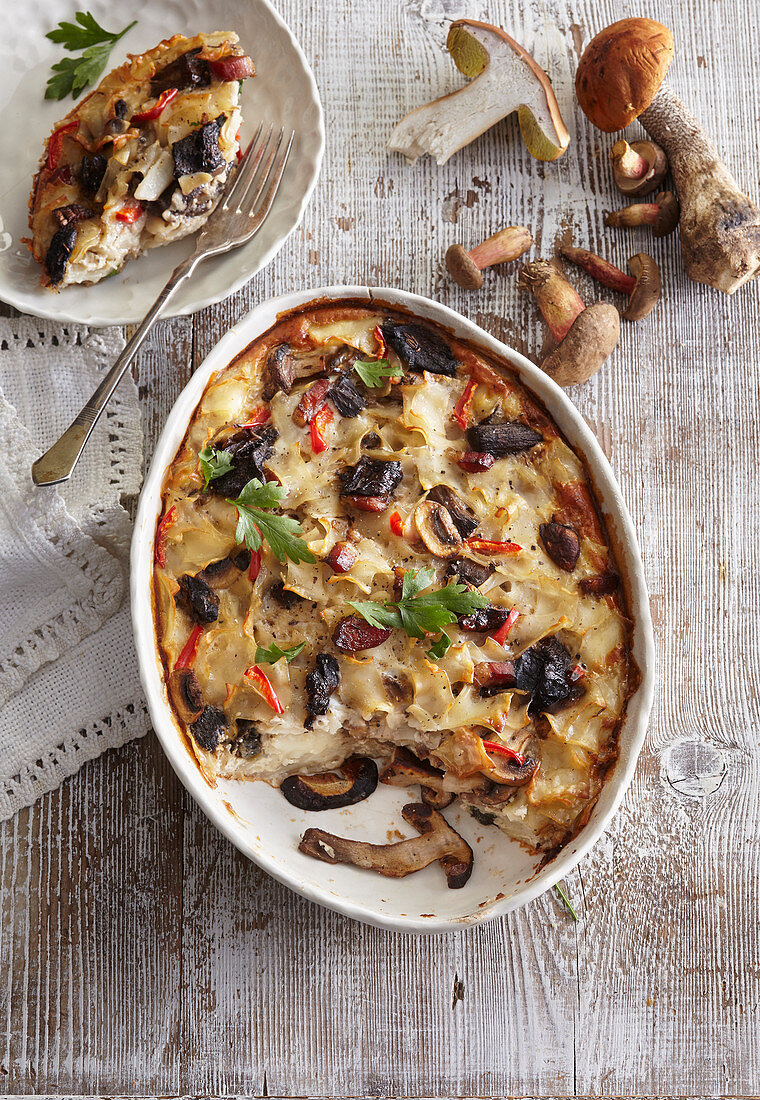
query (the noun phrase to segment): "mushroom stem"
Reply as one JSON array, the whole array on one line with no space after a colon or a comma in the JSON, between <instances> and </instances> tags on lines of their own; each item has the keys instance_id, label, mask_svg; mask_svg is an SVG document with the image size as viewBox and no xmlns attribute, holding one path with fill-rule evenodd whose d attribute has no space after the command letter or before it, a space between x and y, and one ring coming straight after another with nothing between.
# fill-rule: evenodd
<instances>
[{"instance_id":1,"label":"mushroom stem","mask_svg":"<svg viewBox=\"0 0 760 1100\"><path fill-rule=\"evenodd\" d=\"M604 286L628 295L632 293L637 282L634 277L626 274L612 264L588 250L567 245L562 245L559 250L561 254L571 262L584 270L593 278Z\"/></svg>"},{"instance_id":2,"label":"mushroom stem","mask_svg":"<svg viewBox=\"0 0 760 1100\"><path fill-rule=\"evenodd\" d=\"M469 255L473 261L481 270L495 264L513 261L523 255L533 243L533 239L527 228L523 226L510 226L501 230L484 241L473 249L469 251Z\"/></svg>"},{"instance_id":3,"label":"mushroom stem","mask_svg":"<svg viewBox=\"0 0 760 1100\"><path fill-rule=\"evenodd\" d=\"M650 166L648 161L643 157L625 140L621 139L614 144L610 154L612 163L617 173L624 178L636 181L642 180L646 175Z\"/></svg>"},{"instance_id":4,"label":"mushroom stem","mask_svg":"<svg viewBox=\"0 0 760 1100\"><path fill-rule=\"evenodd\" d=\"M555 339L560 342L565 338L576 319L586 308L581 298L570 284L549 261L539 259L528 263L523 267L520 278L521 285L532 292L543 315Z\"/></svg>"},{"instance_id":5,"label":"mushroom stem","mask_svg":"<svg viewBox=\"0 0 760 1100\"><path fill-rule=\"evenodd\" d=\"M760 271L760 211L753 201L740 190L738 183L719 157L714 144L697 120L664 83L649 106L639 115L642 125L667 152L682 210L680 234L685 269L690 278L731 294Z\"/></svg>"}]
</instances>

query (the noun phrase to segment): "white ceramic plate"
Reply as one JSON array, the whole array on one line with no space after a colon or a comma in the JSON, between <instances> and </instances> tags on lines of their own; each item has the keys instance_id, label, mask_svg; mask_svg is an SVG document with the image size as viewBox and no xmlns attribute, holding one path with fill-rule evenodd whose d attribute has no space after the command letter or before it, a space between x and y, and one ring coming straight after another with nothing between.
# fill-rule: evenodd
<instances>
[{"instance_id":1,"label":"white ceramic plate","mask_svg":"<svg viewBox=\"0 0 760 1100\"><path fill-rule=\"evenodd\" d=\"M608 462L581 416L560 388L537 367L452 310L424 298L398 290L337 287L290 294L264 303L248 314L222 338L182 392L167 420L142 491L132 544L131 571L132 613L141 674L155 730L177 774L212 822L248 857L297 893L359 920L404 931L443 932L495 917L528 902L565 876L598 839L618 806L630 782L643 741L653 693L654 651L647 593L636 536ZM405 828L399 810L409 799L408 792L380 785L370 799L348 808L311 814L294 809L278 791L264 783L221 781L214 790L204 781L177 727L167 701L154 632L151 587L154 533L160 509L163 478L211 375L226 366L248 344L275 323L278 314L316 299L358 298L403 307L450 330L455 337L474 341L487 352L504 358L543 403L572 446L586 458L609 529L616 535L618 560L628 580L634 631L634 655L643 676L640 686L631 699L620 736L620 757L586 826L555 860L538 872L537 862L495 828L480 826L466 810L453 806L446 814L475 849L473 877L462 890L449 890L438 865L400 880L387 879L352 867L326 865L296 851L301 834L310 825L376 842L392 827Z\"/></svg>"},{"instance_id":2,"label":"white ceramic plate","mask_svg":"<svg viewBox=\"0 0 760 1100\"><path fill-rule=\"evenodd\" d=\"M257 76L244 82L241 100L243 115L241 142L246 143L261 118L297 131L287 170L271 213L254 239L248 245L203 264L167 308L167 317L191 313L238 290L273 257L298 224L318 178L324 147L324 129L319 95L309 66L294 36L266 0L135 0L127 6L111 0L37 0L16 4L16 18L5 20L0 43L0 280L0 299L25 312L62 321L75 321L96 325L134 323L142 319L176 264L192 252L193 237L152 251L126 265L122 272L91 287L69 287L56 294L39 286L39 268L20 239L28 234L27 199L46 136L75 103L70 97L58 103L43 99L51 64L65 52L44 37L61 19L71 20L78 9L87 8L107 30L117 31L136 18L137 24L114 48L105 72L124 61L126 54L143 52L175 33L193 34L201 31L234 30L255 61Z\"/></svg>"}]
</instances>

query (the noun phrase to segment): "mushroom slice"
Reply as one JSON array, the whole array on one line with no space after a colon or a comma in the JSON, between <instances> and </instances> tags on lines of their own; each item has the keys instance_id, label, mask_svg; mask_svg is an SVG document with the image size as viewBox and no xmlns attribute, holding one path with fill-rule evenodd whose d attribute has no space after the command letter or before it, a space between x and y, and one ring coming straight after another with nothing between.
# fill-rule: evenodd
<instances>
[{"instance_id":1,"label":"mushroom slice","mask_svg":"<svg viewBox=\"0 0 760 1100\"><path fill-rule=\"evenodd\" d=\"M184 723L190 725L198 720L203 712L205 704L201 687L194 671L190 669L175 669L169 676L167 680L167 688L169 696L177 714Z\"/></svg>"},{"instance_id":2,"label":"mushroom slice","mask_svg":"<svg viewBox=\"0 0 760 1100\"><path fill-rule=\"evenodd\" d=\"M292 776L285 779L279 787L288 802L302 810L318 811L349 806L362 801L375 791L378 780L378 771L375 762L369 758L354 756L347 759L341 766L343 777L331 772L307 776Z\"/></svg>"},{"instance_id":3,"label":"mushroom slice","mask_svg":"<svg viewBox=\"0 0 760 1100\"><path fill-rule=\"evenodd\" d=\"M250 551L245 548L238 548L230 553L227 557L211 562L196 575L198 579L202 579L213 591L229 587L250 564Z\"/></svg>"},{"instance_id":4,"label":"mushroom slice","mask_svg":"<svg viewBox=\"0 0 760 1100\"><path fill-rule=\"evenodd\" d=\"M449 510L442 504L426 499L418 503L413 514L417 532L430 553L444 559L456 558L462 550L463 543L454 520Z\"/></svg>"},{"instance_id":5,"label":"mushroom slice","mask_svg":"<svg viewBox=\"0 0 760 1100\"><path fill-rule=\"evenodd\" d=\"M423 804L412 803L403 808L402 813L404 820L418 830L421 835L393 844L379 845L342 837L317 829L308 829L304 834L299 845L299 850L326 863L344 863L374 871L386 877L401 878L438 861L446 874L448 887L454 889L463 887L470 878L473 862L473 851L467 843L436 810Z\"/></svg>"},{"instance_id":6,"label":"mushroom slice","mask_svg":"<svg viewBox=\"0 0 760 1100\"><path fill-rule=\"evenodd\" d=\"M297 352L287 344L280 344L272 349L267 356L263 372L263 383L262 396L265 401L270 401L278 390L289 394L295 382L325 373L324 357L321 353L311 352Z\"/></svg>"},{"instance_id":7,"label":"mushroom slice","mask_svg":"<svg viewBox=\"0 0 760 1100\"><path fill-rule=\"evenodd\" d=\"M556 160L566 149L570 139L548 76L522 46L498 27L463 18L452 23L448 34L447 47L456 65L471 81L468 85L411 112L397 124L388 143L389 150L403 153L412 162L425 152L435 157L438 164L443 164L457 151L514 111L518 111L521 135L530 153L538 159L548 161Z\"/></svg>"},{"instance_id":8,"label":"mushroom slice","mask_svg":"<svg viewBox=\"0 0 760 1100\"><path fill-rule=\"evenodd\" d=\"M427 805L440 810L450 805L455 797L453 792L444 790L442 785L444 776L442 772L416 757L412 752L400 745L395 751L393 758L380 774L380 782L397 787L406 787L419 784L422 801Z\"/></svg>"},{"instance_id":9,"label":"mushroom slice","mask_svg":"<svg viewBox=\"0 0 760 1100\"><path fill-rule=\"evenodd\" d=\"M476 514L463 499L459 494L447 486L439 484L431 488L427 494L427 499L443 506L448 511L457 530L462 538L469 538L479 526L479 520Z\"/></svg>"}]
</instances>

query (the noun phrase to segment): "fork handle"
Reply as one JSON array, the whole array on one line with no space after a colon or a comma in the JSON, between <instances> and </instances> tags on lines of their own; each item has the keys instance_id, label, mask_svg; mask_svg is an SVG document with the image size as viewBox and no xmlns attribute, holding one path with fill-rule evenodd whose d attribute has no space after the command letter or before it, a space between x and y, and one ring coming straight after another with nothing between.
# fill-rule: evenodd
<instances>
[{"instance_id":1,"label":"fork handle","mask_svg":"<svg viewBox=\"0 0 760 1100\"><path fill-rule=\"evenodd\" d=\"M200 257L195 253L177 266L146 315L116 361L101 381L90 398L69 426L59 438L32 466L32 480L36 486L53 485L66 480L70 477L95 426L112 395L154 324L182 281L190 275Z\"/></svg>"}]
</instances>

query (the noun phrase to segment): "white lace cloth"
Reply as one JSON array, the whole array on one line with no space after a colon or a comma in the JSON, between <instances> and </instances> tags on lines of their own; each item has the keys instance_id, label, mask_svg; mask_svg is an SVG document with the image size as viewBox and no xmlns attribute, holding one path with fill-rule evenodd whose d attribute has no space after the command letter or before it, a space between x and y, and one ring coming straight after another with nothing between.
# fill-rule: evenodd
<instances>
[{"instance_id":1,"label":"white lace cloth","mask_svg":"<svg viewBox=\"0 0 760 1100\"><path fill-rule=\"evenodd\" d=\"M38 489L31 483L30 465L69 424L124 344L118 329L90 332L83 326L62 327L31 318L0 320L0 821L53 788L95 756L147 731L149 724L138 678L126 592L130 521L120 499L139 490L143 445L137 389L130 376L124 379L92 437L72 479L59 488Z\"/></svg>"}]
</instances>

